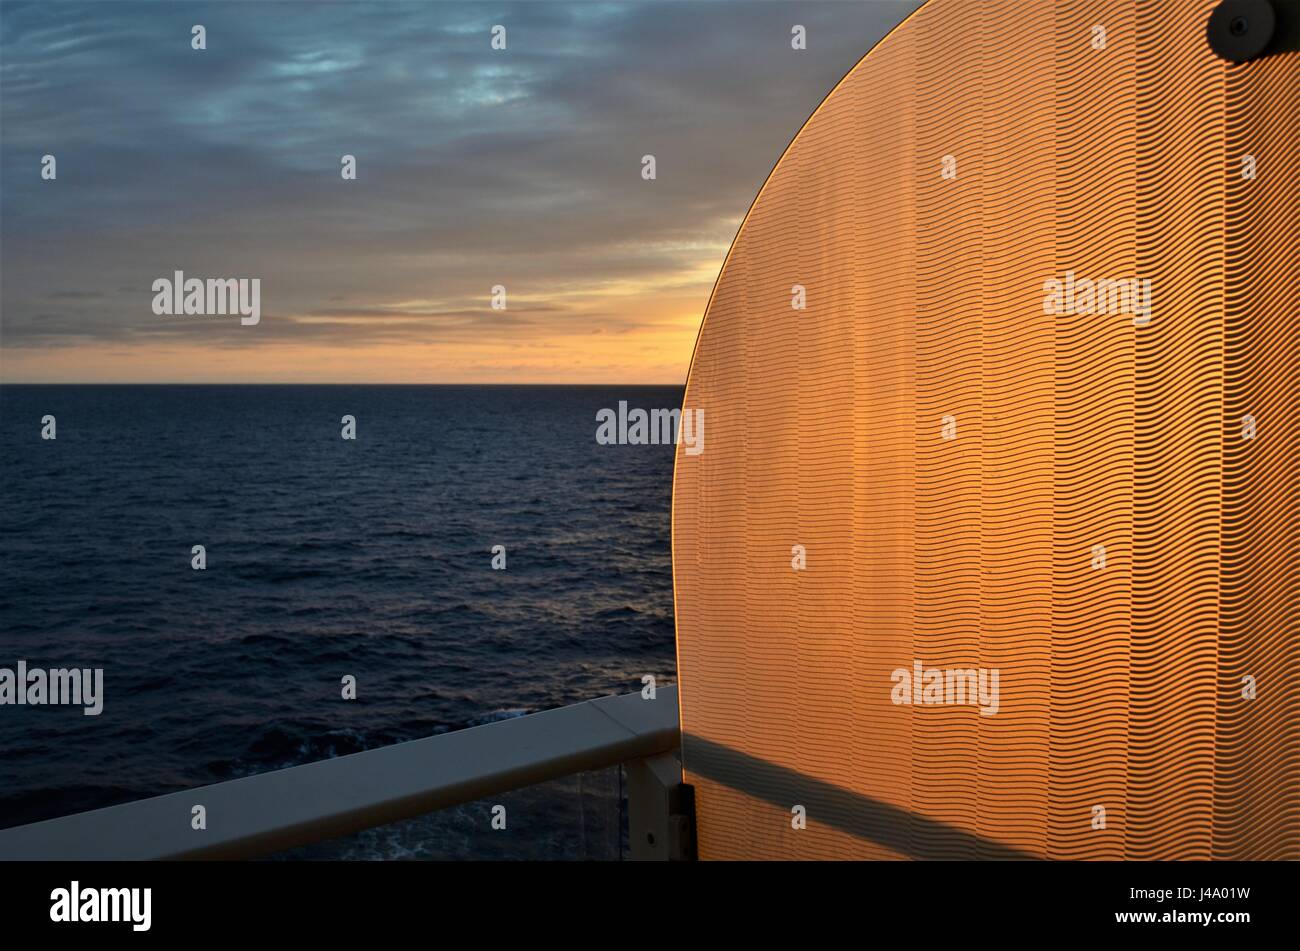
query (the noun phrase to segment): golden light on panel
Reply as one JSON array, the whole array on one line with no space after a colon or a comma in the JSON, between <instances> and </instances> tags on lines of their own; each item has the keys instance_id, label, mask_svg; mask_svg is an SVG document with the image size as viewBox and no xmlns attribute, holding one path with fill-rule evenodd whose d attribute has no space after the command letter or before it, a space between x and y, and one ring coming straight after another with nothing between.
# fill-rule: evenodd
<instances>
[{"instance_id":1,"label":"golden light on panel","mask_svg":"<svg viewBox=\"0 0 1300 951\"><path fill-rule=\"evenodd\" d=\"M1299 459L1300 189L1294 170L1300 114L1300 56L1292 45L1235 64L1214 53L1206 29L1218 0L1159 5L1120 0L1054 4L930 0L859 62L815 111L765 184L729 252L700 329L684 403L707 415L706 451L676 459L673 536L684 769L695 792L701 858L1276 858L1300 856L1300 698Z\"/></svg>"}]
</instances>

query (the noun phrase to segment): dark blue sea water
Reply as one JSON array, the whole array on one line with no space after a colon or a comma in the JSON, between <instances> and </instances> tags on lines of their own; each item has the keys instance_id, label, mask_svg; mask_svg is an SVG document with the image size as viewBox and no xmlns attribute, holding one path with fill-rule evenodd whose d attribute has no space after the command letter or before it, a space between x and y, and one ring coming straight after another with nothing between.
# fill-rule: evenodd
<instances>
[{"instance_id":1,"label":"dark blue sea water","mask_svg":"<svg viewBox=\"0 0 1300 951\"><path fill-rule=\"evenodd\" d=\"M9 826L365 749L608 694L637 690L644 673L674 681L669 527L672 446L598 446L595 413L622 400L646 408L680 406L678 387L246 386L6 386L0 388L0 667L104 667L104 712L89 718L79 708L0 706L0 826ZM610 809L611 778L515 794L534 836L484 846L474 809L316 849L312 855L393 856L592 854L591 835L608 845L608 815L594 825L588 813ZM340 679L357 677L358 700L341 700ZM191 570L191 547L206 545L207 569ZM507 570L491 570L491 547L506 546ZM57 440L40 439L41 418L56 416ZM339 438L345 413L357 419L357 440Z\"/></svg>"}]
</instances>

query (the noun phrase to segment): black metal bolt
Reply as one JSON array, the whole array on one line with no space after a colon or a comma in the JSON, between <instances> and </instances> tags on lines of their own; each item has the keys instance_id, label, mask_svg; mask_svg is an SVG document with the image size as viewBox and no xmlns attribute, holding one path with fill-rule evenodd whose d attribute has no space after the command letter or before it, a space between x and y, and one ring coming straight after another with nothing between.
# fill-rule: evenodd
<instances>
[{"instance_id":1,"label":"black metal bolt","mask_svg":"<svg viewBox=\"0 0 1300 951\"><path fill-rule=\"evenodd\" d=\"M1276 14L1270 0L1224 0L1213 10L1207 25L1207 40L1214 53L1224 59L1236 63L1246 62L1264 53L1272 39L1276 28Z\"/></svg>"}]
</instances>

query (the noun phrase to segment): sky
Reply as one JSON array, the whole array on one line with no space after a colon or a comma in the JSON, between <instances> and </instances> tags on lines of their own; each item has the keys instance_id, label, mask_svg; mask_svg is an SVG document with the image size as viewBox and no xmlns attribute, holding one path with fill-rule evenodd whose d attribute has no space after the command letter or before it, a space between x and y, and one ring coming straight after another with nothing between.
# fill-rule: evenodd
<instances>
[{"instance_id":1,"label":"sky","mask_svg":"<svg viewBox=\"0 0 1300 951\"><path fill-rule=\"evenodd\" d=\"M0 382L683 383L708 296L744 214L787 144L828 91L913 4L894 2L427 2L21 3L4 0L0 13ZM187 277L259 279L262 321L246 327L237 318L155 315L152 283L179 270ZM795 23L807 29L807 50L790 47ZM206 50L191 49L193 24L206 28ZM344 154L356 156L356 180L340 176ZM505 26L506 49L491 49L494 25ZM42 179L43 156L54 155L56 179ZM490 306L495 285L505 287L505 310ZM646 154L655 156L655 180L641 176Z\"/></svg>"}]
</instances>

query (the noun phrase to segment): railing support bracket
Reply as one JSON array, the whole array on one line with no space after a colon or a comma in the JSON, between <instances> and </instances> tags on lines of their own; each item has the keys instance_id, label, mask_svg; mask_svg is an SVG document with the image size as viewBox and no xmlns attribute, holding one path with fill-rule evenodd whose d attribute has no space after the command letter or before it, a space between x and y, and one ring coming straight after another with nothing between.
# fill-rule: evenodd
<instances>
[{"instance_id":1,"label":"railing support bracket","mask_svg":"<svg viewBox=\"0 0 1300 951\"><path fill-rule=\"evenodd\" d=\"M687 861L696 859L694 819L694 787L682 782L681 763L675 753L665 753L628 762L626 768L628 787L628 828L631 859L641 861Z\"/></svg>"}]
</instances>

